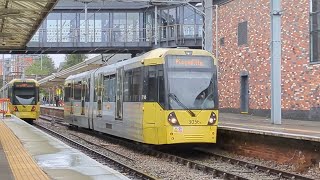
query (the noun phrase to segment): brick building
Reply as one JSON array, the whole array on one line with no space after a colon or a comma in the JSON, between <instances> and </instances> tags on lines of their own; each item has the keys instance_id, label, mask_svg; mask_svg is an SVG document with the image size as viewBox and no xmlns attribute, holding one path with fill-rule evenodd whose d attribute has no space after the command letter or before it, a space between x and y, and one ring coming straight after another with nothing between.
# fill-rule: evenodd
<instances>
[{"instance_id":1,"label":"brick building","mask_svg":"<svg viewBox=\"0 0 320 180\"><path fill-rule=\"evenodd\" d=\"M233 112L237 113L246 112L253 114L264 116L270 116L271 100L270 59L270 24L271 20L270 13L270 0L214 0L212 5L218 4L218 29L219 51L219 81L220 107L223 112ZM316 30L320 29L320 0L281 0L283 12L282 17L282 62L282 110L284 118L315 120L320 121L320 33ZM213 6L213 32L215 32L215 7ZM215 42L215 36L212 41Z\"/></svg>"},{"instance_id":2,"label":"brick building","mask_svg":"<svg viewBox=\"0 0 320 180\"><path fill-rule=\"evenodd\" d=\"M33 63L34 62L40 59L40 55L27 55L15 54L10 57L5 58L5 60L0 59L0 71L1 81L3 76L4 64L6 68L6 80L7 82L14 78L20 78L22 74L23 70L24 67L25 69L32 65Z\"/></svg>"}]
</instances>

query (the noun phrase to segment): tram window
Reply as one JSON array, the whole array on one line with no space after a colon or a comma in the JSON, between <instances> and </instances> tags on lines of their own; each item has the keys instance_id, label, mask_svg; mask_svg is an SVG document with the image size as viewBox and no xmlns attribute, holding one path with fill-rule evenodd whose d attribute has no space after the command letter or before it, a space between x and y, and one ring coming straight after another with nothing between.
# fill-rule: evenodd
<instances>
[{"instance_id":1,"label":"tram window","mask_svg":"<svg viewBox=\"0 0 320 180\"><path fill-rule=\"evenodd\" d=\"M123 89L124 101L127 102L139 102L141 101L142 89L142 75L141 68L134 68L136 69L126 71L125 74L123 85L124 85Z\"/></svg>"},{"instance_id":2,"label":"tram window","mask_svg":"<svg viewBox=\"0 0 320 180\"><path fill-rule=\"evenodd\" d=\"M97 92L95 87L94 90L94 102L97 102Z\"/></svg>"},{"instance_id":3,"label":"tram window","mask_svg":"<svg viewBox=\"0 0 320 180\"><path fill-rule=\"evenodd\" d=\"M94 80L94 102L97 102L99 93L98 86L99 88L99 77L96 77Z\"/></svg>"},{"instance_id":4,"label":"tram window","mask_svg":"<svg viewBox=\"0 0 320 180\"><path fill-rule=\"evenodd\" d=\"M103 102L115 102L116 88L116 84L115 75L112 75L108 76L104 76L103 84L104 90L103 98Z\"/></svg>"},{"instance_id":5,"label":"tram window","mask_svg":"<svg viewBox=\"0 0 320 180\"><path fill-rule=\"evenodd\" d=\"M102 97L103 96L102 100L104 101L102 102L109 102L110 100L108 94L109 96L109 84L108 86L109 80L109 76L104 76L103 79L103 86L104 90L103 93Z\"/></svg>"},{"instance_id":6,"label":"tram window","mask_svg":"<svg viewBox=\"0 0 320 180\"><path fill-rule=\"evenodd\" d=\"M158 89L157 84L156 67L157 66L149 66L148 69L148 84L147 97L147 101L155 102L158 101L158 97L157 99L158 94L157 89Z\"/></svg>"},{"instance_id":7,"label":"tram window","mask_svg":"<svg viewBox=\"0 0 320 180\"><path fill-rule=\"evenodd\" d=\"M158 87L159 97L159 101L160 105L164 106L165 104L165 95L164 80L164 73L162 67L163 66L159 66L162 68L159 70L158 71Z\"/></svg>"},{"instance_id":8,"label":"tram window","mask_svg":"<svg viewBox=\"0 0 320 180\"><path fill-rule=\"evenodd\" d=\"M141 101L142 89L142 75L141 68L137 68L133 70L132 87L130 87L131 92L129 93L133 95L131 97L131 101L135 102L139 102Z\"/></svg>"},{"instance_id":9,"label":"tram window","mask_svg":"<svg viewBox=\"0 0 320 180\"><path fill-rule=\"evenodd\" d=\"M81 85L79 84L74 84L74 100L81 100Z\"/></svg>"},{"instance_id":10,"label":"tram window","mask_svg":"<svg viewBox=\"0 0 320 180\"><path fill-rule=\"evenodd\" d=\"M82 92L81 97L84 97L86 96L87 88L86 84L84 82L81 86ZM83 98L81 98L81 99L82 99Z\"/></svg>"},{"instance_id":11,"label":"tram window","mask_svg":"<svg viewBox=\"0 0 320 180\"><path fill-rule=\"evenodd\" d=\"M131 89L132 85L132 70L129 70L125 72L125 75L123 83L123 97L125 102L129 102L132 101L132 87Z\"/></svg>"},{"instance_id":12,"label":"tram window","mask_svg":"<svg viewBox=\"0 0 320 180\"><path fill-rule=\"evenodd\" d=\"M8 89L8 98L11 99L12 97L11 96L12 92L12 88L10 86Z\"/></svg>"},{"instance_id":13,"label":"tram window","mask_svg":"<svg viewBox=\"0 0 320 180\"><path fill-rule=\"evenodd\" d=\"M71 87L65 87L64 91L65 91L64 95L65 93L64 101L66 102L70 102L70 99Z\"/></svg>"},{"instance_id":14,"label":"tram window","mask_svg":"<svg viewBox=\"0 0 320 180\"><path fill-rule=\"evenodd\" d=\"M86 84L86 89L87 89L85 97L85 102L89 102L90 100L90 79L88 79L88 82Z\"/></svg>"},{"instance_id":15,"label":"tram window","mask_svg":"<svg viewBox=\"0 0 320 180\"><path fill-rule=\"evenodd\" d=\"M39 87L36 87L36 99L38 103L40 100L39 91Z\"/></svg>"},{"instance_id":16,"label":"tram window","mask_svg":"<svg viewBox=\"0 0 320 180\"><path fill-rule=\"evenodd\" d=\"M108 81L109 87L108 89L110 102L115 102L116 98L116 77L115 75L111 75L110 78L109 83Z\"/></svg>"},{"instance_id":17,"label":"tram window","mask_svg":"<svg viewBox=\"0 0 320 180\"><path fill-rule=\"evenodd\" d=\"M85 102L89 102L90 100L90 89L88 84L85 84L85 90L86 88L85 95Z\"/></svg>"}]
</instances>

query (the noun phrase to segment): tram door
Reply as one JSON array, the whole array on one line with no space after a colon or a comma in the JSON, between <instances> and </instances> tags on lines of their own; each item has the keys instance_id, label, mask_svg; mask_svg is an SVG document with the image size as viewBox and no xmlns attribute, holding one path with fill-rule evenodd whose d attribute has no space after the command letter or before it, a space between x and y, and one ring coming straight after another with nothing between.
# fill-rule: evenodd
<instances>
[{"instance_id":1,"label":"tram door","mask_svg":"<svg viewBox=\"0 0 320 180\"><path fill-rule=\"evenodd\" d=\"M73 125L74 123L74 83L76 82L72 81L71 86L71 91L70 96L71 94L70 103L70 120Z\"/></svg>"},{"instance_id":2,"label":"tram door","mask_svg":"<svg viewBox=\"0 0 320 180\"><path fill-rule=\"evenodd\" d=\"M118 120L122 120L123 118L123 80L124 70L123 68L119 68L118 70L117 68L117 74L116 83L117 81L116 88L117 88L116 93L116 104L115 119Z\"/></svg>"},{"instance_id":3,"label":"tram door","mask_svg":"<svg viewBox=\"0 0 320 180\"><path fill-rule=\"evenodd\" d=\"M249 105L249 88L248 79L248 75L245 75L241 76L241 86L240 103L241 103L240 112L244 114L248 113Z\"/></svg>"},{"instance_id":4,"label":"tram door","mask_svg":"<svg viewBox=\"0 0 320 180\"><path fill-rule=\"evenodd\" d=\"M95 109L94 104L94 100L96 95L95 94L94 74L93 72L88 79L88 95L87 99L88 101L86 105L86 107L88 110L88 123L89 129L95 129L93 128L94 126L94 109Z\"/></svg>"}]
</instances>

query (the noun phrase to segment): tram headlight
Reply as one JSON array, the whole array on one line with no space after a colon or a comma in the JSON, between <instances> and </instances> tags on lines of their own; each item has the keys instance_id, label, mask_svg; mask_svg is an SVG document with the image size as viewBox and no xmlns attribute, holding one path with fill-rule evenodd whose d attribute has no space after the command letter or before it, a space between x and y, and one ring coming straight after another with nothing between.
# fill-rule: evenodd
<instances>
[{"instance_id":1,"label":"tram headlight","mask_svg":"<svg viewBox=\"0 0 320 180\"><path fill-rule=\"evenodd\" d=\"M217 117L215 113L213 112L212 112L208 121L208 125L212 125L216 123L217 119Z\"/></svg>"},{"instance_id":2,"label":"tram headlight","mask_svg":"<svg viewBox=\"0 0 320 180\"><path fill-rule=\"evenodd\" d=\"M175 124L176 122L177 124L177 119L175 118L171 118L171 123Z\"/></svg>"},{"instance_id":3,"label":"tram headlight","mask_svg":"<svg viewBox=\"0 0 320 180\"><path fill-rule=\"evenodd\" d=\"M173 125L179 125L178 119L177 118L174 112L171 112L168 116L168 122Z\"/></svg>"}]
</instances>

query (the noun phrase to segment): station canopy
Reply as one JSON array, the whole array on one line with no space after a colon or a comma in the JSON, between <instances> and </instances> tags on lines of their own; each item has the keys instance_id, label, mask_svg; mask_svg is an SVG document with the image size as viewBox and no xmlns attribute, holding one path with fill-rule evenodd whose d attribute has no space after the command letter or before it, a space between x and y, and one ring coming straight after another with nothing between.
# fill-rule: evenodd
<instances>
[{"instance_id":1,"label":"station canopy","mask_svg":"<svg viewBox=\"0 0 320 180\"><path fill-rule=\"evenodd\" d=\"M100 67L108 64L112 64L119 61L125 60L131 58L131 54L105 54L101 55L97 55L97 56L75 65L66 69L53 74L40 80L39 81L41 87L46 88L51 88L59 86L63 86L65 79L71 75L73 75L91 70L96 69Z\"/></svg>"},{"instance_id":2,"label":"station canopy","mask_svg":"<svg viewBox=\"0 0 320 180\"><path fill-rule=\"evenodd\" d=\"M93 58L80 63L61 71L53 74L47 77L40 80L39 81L41 87L48 88L55 87L60 85L61 86L63 85L65 80L68 76L95 69L103 65L104 63L102 58L101 55L100 55Z\"/></svg>"},{"instance_id":3,"label":"station canopy","mask_svg":"<svg viewBox=\"0 0 320 180\"><path fill-rule=\"evenodd\" d=\"M0 3L0 50L4 50L25 49L26 45L30 40L48 14L56 4L58 0L1 0Z\"/></svg>"}]
</instances>

